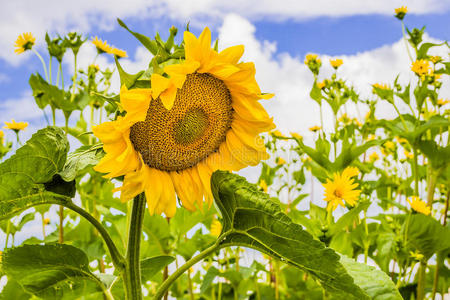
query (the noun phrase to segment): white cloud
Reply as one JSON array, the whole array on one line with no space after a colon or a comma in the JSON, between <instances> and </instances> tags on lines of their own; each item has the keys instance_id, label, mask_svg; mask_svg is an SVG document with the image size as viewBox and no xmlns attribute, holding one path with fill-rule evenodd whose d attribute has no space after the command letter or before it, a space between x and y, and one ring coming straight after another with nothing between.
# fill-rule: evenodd
<instances>
[{"instance_id":1,"label":"white cloud","mask_svg":"<svg viewBox=\"0 0 450 300\"><path fill-rule=\"evenodd\" d=\"M221 23L223 17L231 13L239 13L244 17L251 20L263 19L278 20L292 19L299 20L322 16L330 16L335 17L362 14L379 14L392 15L394 8L407 4L404 0L386 0L372 1L348 0L335 1L323 0L288 0L284 1L262 0L250 0L246 1L230 0L226 1L196 0L187 1L177 0L158 1L154 0L132 0L128 1L116 0L78 0L75 4L71 1L64 0L60 1L44 0L39 1L29 0L21 1L4 1L0 15L0 57L16 65L27 58L30 54L14 55L13 50L13 44L19 33L32 31L36 35L39 46L43 47L43 38L46 31L56 31L60 33L70 30L80 30L85 32L94 27L105 30L111 29L117 25L115 19L128 17L139 18L155 18L162 17L183 22L191 21L192 26L216 25ZM410 12L420 14L435 12L443 12L450 9L449 1L429 0L412 0L407 3Z\"/></svg>"}]
</instances>

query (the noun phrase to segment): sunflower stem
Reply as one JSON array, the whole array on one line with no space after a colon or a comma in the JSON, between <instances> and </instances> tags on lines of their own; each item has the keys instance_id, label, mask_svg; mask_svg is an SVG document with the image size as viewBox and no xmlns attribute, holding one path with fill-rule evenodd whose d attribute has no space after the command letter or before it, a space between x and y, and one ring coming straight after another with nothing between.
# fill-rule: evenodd
<instances>
[{"instance_id":1,"label":"sunflower stem","mask_svg":"<svg viewBox=\"0 0 450 300\"><path fill-rule=\"evenodd\" d=\"M33 53L37 54L36 55L40 60L43 66L44 70L45 78L48 83L49 80L47 70L47 68L45 62L40 54L33 48L32 49Z\"/></svg>"},{"instance_id":2,"label":"sunflower stem","mask_svg":"<svg viewBox=\"0 0 450 300\"><path fill-rule=\"evenodd\" d=\"M166 280L160 285L154 297L154 299L160 300L168 290L172 284L180 276L192 266L203 259L207 257L213 253L220 248L220 243L222 239L219 237L215 244L206 249L196 256L192 258L179 268ZM219 295L220 297L220 292Z\"/></svg>"},{"instance_id":3,"label":"sunflower stem","mask_svg":"<svg viewBox=\"0 0 450 300\"><path fill-rule=\"evenodd\" d=\"M125 295L127 300L138 300L142 299L141 277L140 260L140 251L142 231L142 227L145 214L146 203L144 194L140 194L133 199L130 221L128 227L128 244L126 254L126 258L125 268L122 272L123 282L124 280Z\"/></svg>"}]
</instances>

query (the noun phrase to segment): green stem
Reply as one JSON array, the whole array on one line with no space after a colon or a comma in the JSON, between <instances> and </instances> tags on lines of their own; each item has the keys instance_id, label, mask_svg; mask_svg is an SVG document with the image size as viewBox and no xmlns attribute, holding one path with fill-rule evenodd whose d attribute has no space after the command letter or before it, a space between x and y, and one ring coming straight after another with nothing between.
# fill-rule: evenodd
<instances>
[{"instance_id":1,"label":"green stem","mask_svg":"<svg viewBox=\"0 0 450 300\"><path fill-rule=\"evenodd\" d=\"M60 71L61 71L59 65L57 69L56 85L58 88L59 86Z\"/></svg>"},{"instance_id":2,"label":"green stem","mask_svg":"<svg viewBox=\"0 0 450 300\"><path fill-rule=\"evenodd\" d=\"M161 285L157 291L154 298L158 300L162 298L165 293L174 282L180 276L193 265L210 255L220 248L220 241L223 240L219 238L215 244L204 250L201 253L187 261L186 263L179 268L165 281ZM220 298L220 292L219 295Z\"/></svg>"},{"instance_id":3,"label":"green stem","mask_svg":"<svg viewBox=\"0 0 450 300\"><path fill-rule=\"evenodd\" d=\"M6 235L5 247L3 248L6 250L8 246L10 233L11 226L10 222L12 221L8 220L7 222Z\"/></svg>"},{"instance_id":4,"label":"green stem","mask_svg":"<svg viewBox=\"0 0 450 300\"><path fill-rule=\"evenodd\" d=\"M102 224L86 211L80 207L70 202L64 203L65 207L74 211L79 214L92 224L98 231L104 240L110 253L111 257L113 263L115 268L120 271L120 270L124 269L125 261L124 257L120 253L117 248L109 234Z\"/></svg>"},{"instance_id":5,"label":"green stem","mask_svg":"<svg viewBox=\"0 0 450 300\"><path fill-rule=\"evenodd\" d=\"M421 260L418 272L418 277L417 296L417 300L423 300L425 296L425 287L426 273L426 269L427 265L426 262L422 261Z\"/></svg>"},{"instance_id":6,"label":"green stem","mask_svg":"<svg viewBox=\"0 0 450 300\"><path fill-rule=\"evenodd\" d=\"M428 191L427 192L427 204L431 209L431 207L433 203L433 198L436 185L437 178L440 172L431 168L431 166L428 166L430 175L429 180L427 187Z\"/></svg>"},{"instance_id":7,"label":"green stem","mask_svg":"<svg viewBox=\"0 0 450 300\"><path fill-rule=\"evenodd\" d=\"M364 263L367 264L368 254L369 250L369 246L370 246L368 241L366 239L364 242ZM369 233L367 221L367 214L365 209L364 212L364 219L365 233L367 238L369 237Z\"/></svg>"},{"instance_id":8,"label":"green stem","mask_svg":"<svg viewBox=\"0 0 450 300\"><path fill-rule=\"evenodd\" d=\"M32 49L32 50L40 60L43 66L44 70L45 78L48 83L49 80L47 70L47 68L44 60L40 54L33 48Z\"/></svg>"},{"instance_id":9,"label":"green stem","mask_svg":"<svg viewBox=\"0 0 450 300\"><path fill-rule=\"evenodd\" d=\"M49 72L49 83L52 84L52 56L50 56L49 63L49 70L48 68Z\"/></svg>"},{"instance_id":10,"label":"green stem","mask_svg":"<svg viewBox=\"0 0 450 300\"><path fill-rule=\"evenodd\" d=\"M74 73L72 87L72 91L70 101L72 102L74 100L75 96L76 85L77 79L77 55L74 55Z\"/></svg>"},{"instance_id":11,"label":"green stem","mask_svg":"<svg viewBox=\"0 0 450 300\"><path fill-rule=\"evenodd\" d=\"M143 222L145 214L146 202L144 194L140 194L133 199L132 208L128 230L128 244L126 254L126 261L125 268L122 272L122 276L125 289L125 299L130 300L138 300L142 299L141 273L140 262L140 251L142 231Z\"/></svg>"},{"instance_id":12,"label":"green stem","mask_svg":"<svg viewBox=\"0 0 450 300\"><path fill-rule=\"evenodd\" d=\"M415 196L419 196L419 188L418 183L419 185L418 166L418 157L417 149L413 146L414 162L414 183L415 183L414 187L414 192Z\"/></svg>"},{"instance_id":13,"label":"green stem","mask_svg":"<svg viewBox=\"0 0 450 300\"><path fill-rule=\"evenodd\" d=\"M62 62L59 62L59 69L61 77L61 88L64 89L64 79L62 67Z\"/></svg>"},{"instance_id":14,"label":"green stem","mask_svg":"<svg viewBox=\"0 0 450 300\"><path fill-rule=\"evenodd\" d=\"M188 280L188 288L190 299L190 300L194 300L195 299L193 289L193 285L192 283L191 272L189 268L187 272Z\"/></svg>"},{"instance_id":15,"label":"green stem","mask_svg":"<svg viewBox=\"0 0 450 300\"><path fill-rule=\"evenodd\" d=\"M52 116L53 126L56 126L56 111L54 107L52 106L51 108L52 112Z\"/></svg>"},{"instance_id":16,"label":"green stem","mask_svg":"<svg viewBox=\"0 0 450 300\"><path fill-rule=\"evenodd\" d=\"M406 49L409 57L412 63L414 61L410 52L406 36L405 27L403 20L401 21L402 27L402 31L403 37L405 44Z\"/></svg>"},{"instance_id":17,"label":"green stem","mask_svg":"<svg viewBox=\"0 0 450 300\"><path fill-rule=\"evenodd\" d=\"M90 130L92 131L93 124L94 120L94 107L95 106L91 105L90 118ZM93 142L93 137L91 133L89 136L89 144L91 145Z\"/></svg>"}]
</instances>

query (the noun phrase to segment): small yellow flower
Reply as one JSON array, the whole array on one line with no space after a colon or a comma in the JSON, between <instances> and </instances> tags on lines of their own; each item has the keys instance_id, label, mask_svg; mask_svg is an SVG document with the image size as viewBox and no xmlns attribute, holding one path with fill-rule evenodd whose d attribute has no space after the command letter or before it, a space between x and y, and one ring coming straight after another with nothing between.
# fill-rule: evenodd
<instances>
[{"instance_id":1,"label":"small yellow flower","mask_svg":"<svg viewBox=\"0 0 450 300\"><path fill-rule=\"evenodd\" d=\"M320 130L322 128L320 126L316 125L309 128L309 130L313 132L316 132Z\"/></svg>"},{"instance_id":2,"label":"small yellow flower","mask_svg":"<svg viewBox=\"0 0 450 300\"><path fill-rule=\"evenodd\" d=\"M300 134L293 132L289 133L291 134L291 136L297 139L302 140L303 138Z\"/></svg>"},{"instance_id":3,"label":"small yellow flower","mask_svg":"<svg viewBox=\"0 0 450 300\"><path fill-rule=\"evenodd\" d=\"M425 201L422 201L419 197L415 196L413 196L409 199L407 199L408 203L410 204L412 209L417 212L427 215L430 215L431 211L430 208Z\"/></svg>"},{"instance_id":4,"label":"small yellow flower","mask_svg":"<svg viewBox=\"0 0 450 300\"><path fill-rule=\"evenodd\" d=\"M413 259L417 261L421 261L424 257L424 255L416 251L417 252L410 251L410 255Z\"/></svg>"},{"instance_id":5,"label":"small yellow flower","mask_svg":"<svg viewBox=\"0 0 450 300\"><path fill-rule=\"evenodd\" d=\"M279 157L278 159L277 157L277 163L278 165L282 165L286 163L286 162L283 158Z\"/></svg>"},{"instance_id":6,"label":"small yellow flower","mask_svg":"<svg viewBox=\"0 0 450 300\"><path fill-rule=\"evenodd\" d=\"M259 186L263 191L267 193L268 189L267 183L266 183L264 179L262 179L259 184Z\"/></svg>"},{"instance_id":7,"label":"small yellow flower","mask_svg":"<svg viewBox=\"0 0 450 300\"><path fill-rule=\"evenodd\" d=\"M121 58L128 57L127 54L128 53L124 50L123 50L116 48L111 48L111 51L109 53L113 54L118 57Z\"/></svg>"},{"instance_id":8,"label":"small yellow flower","mask_svg":"<svg viewBox=\"0 0 450 300\"><path fill-rule=\"evenodd\" d=\"M430 61L431 61L435 64L436 64L442 61L442 57L440 56L431 56L429 57Z\"/></svg>"},{"instance_id":9,"label":"small yellow flower","mask_svg":"<svg viewBox=\"0 0 450 300\"><path fill-rule=\"evenodd\" d=\"M403 7L396 8L395 11L395 17L399 19L399 20L403 20L404 17L408 11L407 7L405 6L401 6Z\"/></svg>"},{"instance_id":10,"label":"small yellow flower","mask_svg":"<svg viewBox=\"0 0 450 300\"><path fill-rule=\"evenodd\" d=\"M31 50L35 43L35 39L31 33L30 32L28 33L24 33L21 35L19 35L14 45L17 48L13 51L17 54L20 54L28 50Z\"/></svg>"},{"instance_id":11,"label":"small yellow flower","mask_svg":"<svg viewBox=\"0 0 450 300\"><path fill-rule=\"evenodd\" d=\"M272 131L271 133L273 136L282 137L287 137L278 130L274 130L276 131Z\"/></svg>"},{"instance_id":12,"label":"small yellow flower","mask_svg":"<svg viewBox=\"0 0 450 300\"><path fill-rule=\"evenodd\" d=\"M341 117L338 118L338 121L342 123L347 124L351 122L351 118L345 113L344 112L341 116Z\"/></svg>"},{"instance_id":13,"label":"small yellow flower","mask_svg":"<svg viewBox=\"0 0 450 300\"><path fill-rule=\"evenodd\" d=\"M445 99L445 100L441 98L442 99L438 99L437 101L437 105L439 106L443 106L449 103L450 103L450 100L449 99Z\"/></svg>"},{"instance_id":14,"label":"small yellow flower","mask_svg":"<svg viewBox=\"0 0 450 300\"><path fill-rule=\"evenodd\" d=\"M320 62L320 59L319 59L317 54L307 54L305 58L304 64L305 63L307 65L311 62L317 61Z\"/></svg>"},{"instance_id":15,"label":"small yellow flower","mask_svg":"<svg viewBox=\"0 0 450 300\"><path fill-rule=\"evenodd\" d=\"M377 88L383 90L388 90L392 89L388 86L390 85L385 84L382 84L376 83L372 85L374 89L373 90L372 92L375 93L375 88Z\"/></svg>"},{"instance_id":16,"label":"small yellow flower","mask_svg":"<svg viewBox=\"0 0 450 300\"><path fill-rule=\"evenodd\" d=\"M44 224L46 225L50 224L50 219L49 218L45 218L44 220Z\"/></svg>"},{"instance_id":17,"label":"small yellow flower","mask_svg":"<svg viewBox=\"0 0 450 300\"><path fill-rule=\"evenodd\" d=\"M392 142L392 141L388 141L384 143L384 147L389 150L394 151L395 149L395 143Z\"/></svg>"},{"instance_id":18,"label":"small yellow flower","mask_svg":"<svg viewBox=\"0 0 450 300\"><path fill-rule=\"evenodd\" d=\"M330 63L333 68L336 69L343 64L343 60L341 59L330 59Z\"/></svg>"},{"instance_id":19,"label":"small yellow flower","mask_svg":"<svg viewBox=\"0 0 450 300\"><path fill-rule=\"evenodd\" d=\"M316 85L319 89L323 89L324 88L326 84L325 85L325 81L321 81L323 82L317 82Z\"/></svg>"},{"instance_id":20,"label":"small yellow flower","mask_svg":"<svg viewBox=\"0 0 450 300\"><path fill-rule=\"evenodd\" d=\"M219 220L215 219L214 219L211 224L210 230L210 234L216 237L219 237L221 233L222 229L222 225Z\"/></svg>"},{"instance_id":21,"label":"small yellow flower","mask_svg":"<svg viewBox=\"0 0 450 300\"><path fill-rule=\"evenodd\" d=\"M375 140L376 138L376 136L371 134L371 135L368 136L367 139L369 141Z\"/></svg>"},{"instance_id":22,"label":"small yellow flower","mask_svg":"<svg viewBox=\"0 0 450 300\"><path fill-rule=\"evenodd\" d=\"M2 128L9 129L19 132L17 131L24 130L28 125L28 123L26 122L15 122L14 118L13 120L12 118L11 122L4 122L5 124L6 125Z\"/></svg>"},{"instance_id":23,"label":"small yellow flower","mask_svg":"<svg viewBox=\"0 0 450 300\"><path fill-rule=\"evenodd\" d=\"M417 60L414 62L412 64L411 70L419 76L424 75L428 73L430 69L429 61L428 60L420 59L421 60Z\"/></svg>"},{"instance_id":24,"label":"small yellow flower","mask_svg":"<svg viewBox=\"0 0 450 300\"><path fill-rule=\"evenodd\" d=\"M407 140L404 138L400 137L396 137L397 142L401 144L408 144L408 140Z\"/></svg>"},{"instance_id":25,"label":"small yellow flower","mask_svg":"<svg viewBox=\"0 0 450 300\"><path fill-rule=\"evenodd\" d=\"M0 130L0 139L1 141L4 137L4 132Z\"/></svg>"},{"instance_id":26,"label":"small yellow flower","mask_svg":"<svg viewBox=\"0 0 450 300\"><path fill-rule=\"evenodd\" d=\"M404 150L405 157L408 159L410 159L414 158L414 154L406 150Z\"/></svg>"},{"instance_id":27,"label":"small yellow flower","mask_svg":"<svg viewBox=\"0 0 450 300\"><path fill-rule=\"evenodd\" d=\"M355 206L361 192L361 190L357 190L358 184L354 182L353 178L359 174L359 170L354 167L347 167L341 174L335 173L332 179L333 180L327 179L327 183L323 184L325 191L324 196L324 200L328 202L327 209L329 211L333 211L340 205L345 208L344 201L351 206Z\"/></svg>"},{"instance_id":28,"label":"small yellow flower","mask_svg":"<svg viewBox=\"0 0 450 300\"><path fill-rule=\"evenodd\" d=\"M369 157L369 161L373 163L374 162L378 160L379 158L379 156L377 152L373 152Z\"/></svg>"},{"instance_id":29,"label":"small yellow flower","mask_svg":"<svg viewBox=\"0 0 450 300\"><path fill-rule=\"evenodd\" d=\"M104 53L111 53L112 49L113 48L109 45L108 45L106 40L104 41L100 39L96 36L92 41L92 42L96 47L99 54Z\"/></svg>"}]
</instances>

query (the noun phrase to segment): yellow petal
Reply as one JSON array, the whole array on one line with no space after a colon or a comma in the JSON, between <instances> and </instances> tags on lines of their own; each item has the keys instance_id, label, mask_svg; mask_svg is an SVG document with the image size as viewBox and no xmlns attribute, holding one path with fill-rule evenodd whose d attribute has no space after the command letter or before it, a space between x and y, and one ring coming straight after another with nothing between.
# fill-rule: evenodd
<instances>
[{"instance_id":1,"label":"yellow petal","mask_svg":"<svg viewBox=\"0 0 450 300\"><path fill-rule=\"evenodd\" d=\"M152 74L151 77L151 81L152 97L155 99L159 97L161 93L165 91L169 86L171 81L169 79L158 74Z\"/></svg>"},{"instance_id":2,"label":"yellow petal","mask_svg":"<svg viewBox=\"0 0 450 300\"><path fill-rule=\"evenodd\" d=\"M177 89L174 85L172 85L166 90L162 93L161 92L160 98L162 103L166 109L170 110L173 106L175 99L176 99Z\"/></svg>"},{"instance_id":3,"label":"yellow petal","mask_svg":"<svg viewBox=\"0 0 450 300\"><path fill-rule=\"evenodd\" d=\"M233 64L237 64L239 60L242 56L244 52L244 46L242 45L239 45L235 46L229 47L223 50L219 53L219 59L228 63Z\"/></svg>"}]
</instances>

